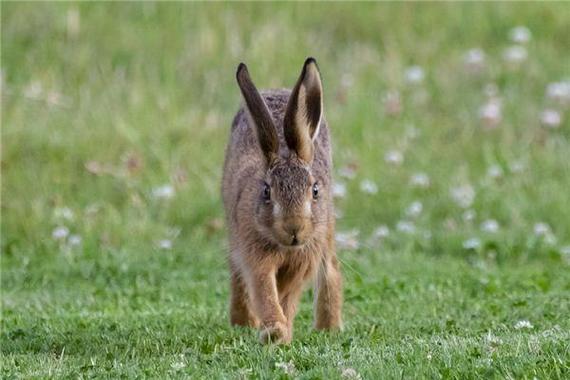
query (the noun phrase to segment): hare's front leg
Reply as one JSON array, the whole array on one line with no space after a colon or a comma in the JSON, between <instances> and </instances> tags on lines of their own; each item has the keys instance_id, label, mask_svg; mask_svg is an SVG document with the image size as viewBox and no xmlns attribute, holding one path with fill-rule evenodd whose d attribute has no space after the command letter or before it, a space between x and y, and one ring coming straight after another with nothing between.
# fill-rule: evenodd
<instances>
[{"instance_id":1,"label":"hare's front leg","mask_svg":"<svg viewBox=\"0 0 570 380\"><path fill-rule=\"evenodd\" d=\"M231 325L245 326L257 328L259 326L259 322L250 309L250 303L248 299L248 296L245 285L242 279L236 269L232 267L231 270L231 288L230 311L230 319Z\"/></svg>"},{"instance_id":2,"label":"hare's front leg","mask_svg":"<svg viewBox=\"0 0 570 380\"><path fill-rule=\"evenodd\" d=\"M287 325L287 319L286 319L279 301L278 292L276 282L275 270L264 271L260 268L253 273L248 277L249 288L253 303L258 315L261 320L260 334L259 338L262 343L288 343L291 339Z\"/></svg>"},{"instance_id":3,"label":"hare's front leg","mask_svg":"<svg viewBox=\"0 0 570 380\"><path fill-rule=\"evenodd\" d=\"M336 255L333 250L320 264L315 284L315 301L314 306L315 320L314 325L317 330L329 329L338 329L342 328L341 308L342 308L342 279L337 260Z\"/></svg>"}]
</instances>

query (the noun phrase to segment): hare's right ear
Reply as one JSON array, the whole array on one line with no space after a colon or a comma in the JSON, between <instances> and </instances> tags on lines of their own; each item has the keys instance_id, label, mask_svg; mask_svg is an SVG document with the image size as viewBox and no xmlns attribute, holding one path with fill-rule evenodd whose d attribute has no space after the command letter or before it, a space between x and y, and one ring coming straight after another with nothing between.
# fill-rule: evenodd
<instances>
[{"instance_id":1,"label":"hare's right ear","mask_svg":"<svg viewBox=\"0 0 570 380\"><path fill-rule=\"evenodd\" d=\"M237 69L236 78L251 118L256 127L258 139L261 149L269 165L274 160L278 153L278 138L272 118L266 104L253 83L249 75L247 67L244 63L240 63Z\"/></svg>"}]
</instances>

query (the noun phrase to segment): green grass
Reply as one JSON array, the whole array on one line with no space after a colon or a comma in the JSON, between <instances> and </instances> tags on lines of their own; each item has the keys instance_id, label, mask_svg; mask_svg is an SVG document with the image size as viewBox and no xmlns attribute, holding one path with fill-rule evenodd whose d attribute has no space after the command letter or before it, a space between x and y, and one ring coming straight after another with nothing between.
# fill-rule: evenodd
<instances>
[{"instance_id":1,"label":"green grass","mask_svg":"<svg viewBox=\"0 0 570 380\"><path fill-rule=\"evenodd\" d=\"M570 129L568 107L544 96L548 84L570 79L569 13L567 4L204 4L107 4L2 3L2 188L1 285L2 289L1 378L122 377L173 378L339 378L353 370L363 378L570 378L570 210ZM265 347L258 344L255 331L230 328L227 315L228 287L223 216L219 192L223 154L231 121L240 101L233 70L245 60L258 87L291 87L306 56L317 57L323 76L326 114L333 133L336 178L347 186L347 195L337 200L339 231L357 231L358 249L339 248L345 280L345 331L327 335L312 331L310 291L304 296L291 346ZM503 59L512 27L524 24L532 33L526 61L514 68ZM498 88L503 118L495 129L485 129L479 116L490 82ZM486 53L485 69L471 74L462 61L467 50L479 47ZM476 197L465 210L449 194L460 185L471 185ZM563 115L558 129L542 127L539 114L549 107ZM388 92L400 93L402 111L391 116L384 104ZM406 83L405 72L413 64L422 67L426 76L421 84ZM431 181L428 189L410 186L410 176L424 171ZM385 162L384 155L395 148L405 156L401 166ZM387 225L392 232L380 242L369 239L379 225ZM156 197L156 188L170 183L175 191L171 199ZM379 186L376 194L361 192L360 183L367 178ZM355 179L342 178L340 169L348 165L358 166ZM496 233L482 231L480 225L491 218L500 224ZM406 215L406 208L416 200L424 207L417 217ZM414 234L396 230L399 221L413 222ZM543 237L535 234L535 223L546 223L550 229ZM71 235L57 240L51 235L63 225ZM486 174L495 166L503 171L498 179ZM463 244L474 237L480 244L469 250ZM160 249L161 240L172 241L172 249ZM518 328L521 321L529 321L533 328ZM475 215L472 220L464 220L466 209ZM82 238L75 246L71 234ZM79 28L72 26L78 12Z\"/></svg>"}]
</instances>

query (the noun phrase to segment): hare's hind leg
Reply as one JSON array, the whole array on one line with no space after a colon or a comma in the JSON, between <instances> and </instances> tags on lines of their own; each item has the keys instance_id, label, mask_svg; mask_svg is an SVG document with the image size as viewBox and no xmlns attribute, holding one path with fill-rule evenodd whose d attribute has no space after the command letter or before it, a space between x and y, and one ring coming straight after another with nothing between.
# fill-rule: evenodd
<instances>
[{"instance_id":1,"label":"hare's hind leg","mask_svg":"<svg viewBox=\"0 0 570 380\"><path fill-rule=\"evenodd\" d=\"M257 328L259 325L259 321L252 312L249 303L248 295L243 280L233 267L231 270L231 288L230 311L230 321L232 326L244 326Z\"/></svg>"},{"instance_id":2,"label":"hare's hind leg","mask_svg":"<svg viewBox=\"0 0 570 380\"><path fill-rule=\"evenodd\" d=\"M320 263L315 284L315 295L314 308L315 317L314 325L317 330L329 329L342 329L342 323L341 313L342 303L342 279L335 252L331 251Z\"/></svg>"}]
</instances>

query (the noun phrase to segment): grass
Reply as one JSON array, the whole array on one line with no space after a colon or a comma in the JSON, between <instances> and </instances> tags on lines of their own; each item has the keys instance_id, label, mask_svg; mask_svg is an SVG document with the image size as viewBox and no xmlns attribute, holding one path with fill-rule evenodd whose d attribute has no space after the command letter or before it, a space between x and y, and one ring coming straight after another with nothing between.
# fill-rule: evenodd
<instances>
[{"instance_id":1,"label":"grass","mask_svg":"<svg viewBox=\"0 0 570 380\"><path fill-rule=\"evenodd\" d=\"M570 267L569 138L568 107L544 96L548 84L569 79L570 43L567 37L568 14L566 4L217 4L1 3L2 16L2 279L1 378L121 377L230 378L563 378L570 377ZM244 60L259 87L284 87L293 85L305 56L318 58L325 86L325 109L335 142L336 179L347 187L347 194L335 203L342 213L337 230L354 233L358 247L341 240L339 254L345 279L345 331L337 334L321 334L311 331L310 291L304 297L291 346L260 347L252 330L230 328L227 319L228 279L219 185L228 127L241 99L234 80L235 66ZM524 24L532 33L524 63L505 62L511 28ZM500 96L502 116L496 128L484 128L479 112L481 106ZM465 68L464 53L479 46L485 53L485 67L475 74ZM563 116L558 129L541 126L540 113L551 107ZM406 68L418 64L426 75L420 84L406 82ZM410 178L420 172L430 177L428 188L410 185ZM385 154L396 149L405 158L399 166L385 161ZM380 241L369 238L381 224L390 228L390 234ZM387 94L398 92L401 110L387 106ZM379 186L374 195L359 190L364 179ZM411 216L405 212L412 202L421 201L422 211ZM451 193L462 187L466 207L459 206ZM357 167L354 179L343 178L346 167ZM480 228L489 219L498 222L498 230Z\"/></svg>"}]
</instances>

